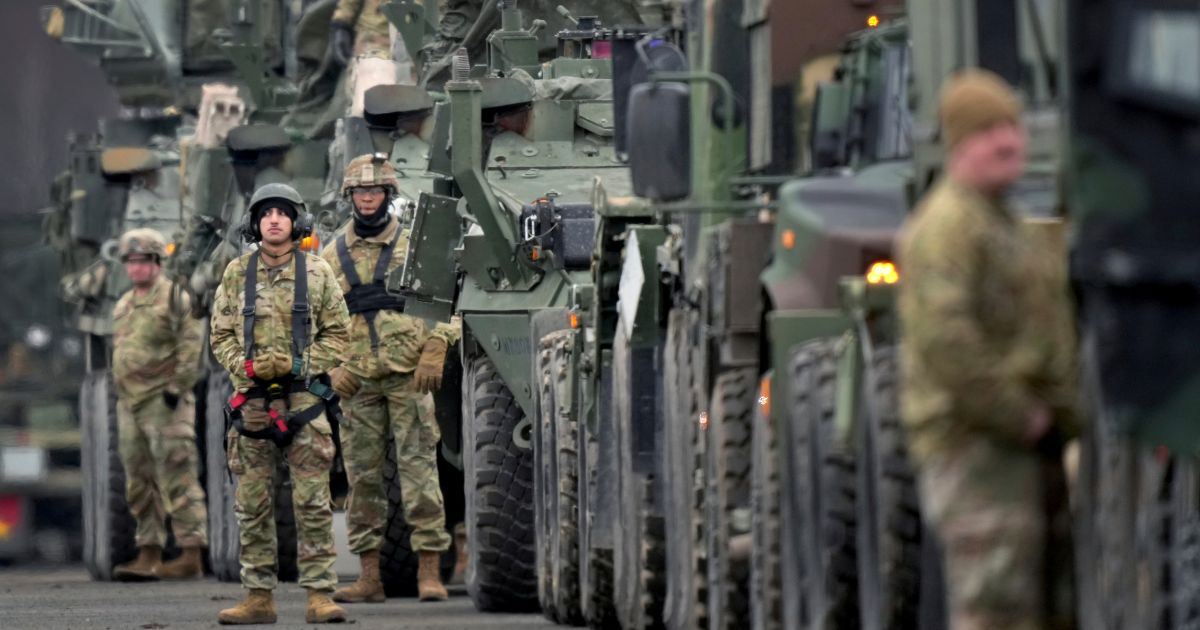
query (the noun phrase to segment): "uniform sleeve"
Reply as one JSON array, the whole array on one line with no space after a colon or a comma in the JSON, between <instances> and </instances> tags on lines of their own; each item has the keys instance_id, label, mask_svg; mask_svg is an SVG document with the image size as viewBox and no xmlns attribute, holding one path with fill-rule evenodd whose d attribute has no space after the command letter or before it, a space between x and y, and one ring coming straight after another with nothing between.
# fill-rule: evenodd
<instances>
[{"instance_id":1,"label":"uniform sleeve","mask_svg":"<svg viewBox=\"0 0 1200 630\"><path fill-rule=\"evenodd\" d=\"M316 327L315 337L309 349L308 362L308 374L313 375L324 374L342 363L349 343L350 319L346 303L329 265L322 260L315 259L310 262L315 270L319 270L320 288L319 306L315 309Z\"/></svg>"},{"instance_id":2,"label":"uniform sleeve","mask_svg":"<svg viewBox=\"0 0 1200 630\"><path fill-rule=\"evenodd\" d=\"M200 320L190 316L190 296L181 292L177 308L168 309L173 318L172 327L175 332L176 345L175 354L177 358L175 372L172 376L170 386L176 393L183 393L192 389L199 378L200 370L200 359L202 344L202 334Z\"/></svg>"},{"instance_id":3,"label":"uniform sleeve","mask_svg":"<svg viewBox=\"0 0 1200 630\"><path fill-rule=\"evenodd\" d=\"M1002 350L990 346L975 314L973 295L983 278L981 249L987 236L967 225L938 225L917 236L902 254L901 316L903 320L904 341L921 360L924 372L937 388L950 396L958 416L955 420L972 425L978 429L1023 439L1025 420L1032 401L1024 385L1010 377Z\"/></svg>"},{"instance_id":4,"label":"uniform sleeve","mask_svg":"<svg viewBox=\"0 0 1200 630\"><path fill-rule=\"evenodd\" d=\"M448 346L452 346L461 338L462 332L461 316L454 315L449 322L440 322L436 324L430 335L431 338L441 339L445 341Z\"/></svg>"},{"instance_id":5,"label":"uniform sleeve","mask_svg":"<svg viewBox=\"0 0 1200 630\"><path fill-rule=\"evenodd\" d=\"M240 270L239 259L235 259L227 267L214 299L210 328L210 342L214 357L230 374L235 390L246 391L254 384L244 373L244 350L235 327L237 318L241 316L238 295L244 284Z\"/></svg>"},{"instance_id":6,"label":"uniform sleeve","mask_svg":"<svg viewBox=\"0 0 1200 630\"><path fill-rule=\"evenodd\" d=\"M353 27L362 9L364 0L338 0L332 19L332 23L338 23Z\"/></svg>"}]
</instances>

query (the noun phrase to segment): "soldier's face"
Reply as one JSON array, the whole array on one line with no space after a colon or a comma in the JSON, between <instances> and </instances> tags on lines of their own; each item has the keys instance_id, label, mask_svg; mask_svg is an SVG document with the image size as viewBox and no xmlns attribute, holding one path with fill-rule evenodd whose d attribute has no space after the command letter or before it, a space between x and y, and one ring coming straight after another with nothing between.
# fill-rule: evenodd
<instances>
[{"instance_id":1,"label":"soldier's face","mask_svg":"<svg viewBox=\"0 0 1200 630\"><path fill-rule=\"evenodd\" d=\"M984 189L996 192L1005 190L1022 176L1026 165L1028 137L1021 125L1011 124L1002 124L964 139L958 150L961 154L965 164L972 172L972 179Z\"/></svg>"},{"instance_id":2,"label":"soldier's face","mask_svg":"<svg viewBox=\"0 0 1200 630\"><path fill-rule=\"evenodd\" d=\"M124 264L126 272L132 284L136 287L143 287L148 286L156 280L160 272L161 268L155 258L151 256L141 255L128 256Z\"/></svg>"},{"instance_id":3,"label":"soldier's face","mask_svg":"<svg viewBox=\"0 0 1200 630\"><path fill-rule=\"evenodd\" d=\"M351 192L353 202L359 213L365 216L372 216L381 208L386 200L386 189L382 186L363 186L353 188Z\"/></svg>"},{"instance_id":4,"label":"soldier's face","mask_svg":"<svg viewBox=\"0 0 1200 630\"><path fill-rule=\"evenodd\" d=\"M274 207L270 207L265 210L259 222L259 227L263 242L269 245L283 245L291 240L292 220L284 210Z\"/></svg>"}]
</instances>

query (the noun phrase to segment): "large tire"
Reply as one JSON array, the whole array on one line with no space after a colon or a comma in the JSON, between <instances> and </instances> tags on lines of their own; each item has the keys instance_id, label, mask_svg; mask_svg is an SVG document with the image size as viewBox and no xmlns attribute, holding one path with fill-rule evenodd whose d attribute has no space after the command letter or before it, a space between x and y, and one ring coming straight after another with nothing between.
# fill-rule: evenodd
<instances>
[{"instance_id":1,"label":"large tire","mask_svg":"<svg viewBox=\"0 0 1200 630\"><path fill-rule=\"evenodd\" d=\"M783 423L786 467L782 479L782 528L790 534L783 537L782 570L785 627L837 630L858 627L855 540L855 468L853 458L833 443L836 382L836 358L833 341L817 341L801 345L793 352L789 366L790 392L788 422Z\"/></svg>"},{"instance_id":2,"label":"large tire","mask_svg":"<svg viewBox=\"0 0 1200 630\"><path fill-rule=\"evenodd\" d=\"M719 375L714 386L705 438L705 541L708 590L707 612L710 630L731 630L745 627L749 619L748 562L732 559L731 544L735 536L746 533L739 530L736 523L735 511L749 509L751 453L751 422L755 400L756 381L754 368L741 368Z\"/></svg>"},{"instance_id":3,"label":"large tire","mask_svg":"<svg viewBox=\"0 0 1200 630\"><path fill-rule=\"evenodd\" d=\"M857 551L860 606L863 630L915 630L920 627L919 618L921 592L922 524L915 473L907 454L907 446L899 413L897 357L895 347L876 347L873 353L870 372L864 380L865 400L858 424Z\"/></svg>"},{"instance_id":4,"label":"large tire","mask_svg":"<svg viewBox=\"0 0 1200 630\"><path fill-rule=\"evenodd\" d=\"M135 542L136 521L130 513L125 498L125 475L119 454L118 425L116 410L116 397L109 370L95 370L84 376L80 397L80 414L82 430L81 456L84 484L82 491L84 546L84 562L93 580L111 581L113 566L133 560L137 553Z\"/></svg>"},{"instance_id":5,"label":"large tire","mask_svg":"<svg viewBox=\"0 0 1200 630\"><path fill-rule=\"evenodd\" d=\"M773 418L769 416L763 405L756 405L752 428L752 452L750 497L752 518L752 550L750 574L750 617L752 630L781 630L783 626L782 612L783 596L781 577L781 561L780 471L782 455Z\"/></svg>"},{"instance_id":6,"label":"large tire","mask_svg":"<svg viewBox=\"0 0 1200 630\"><path fill-rule=\"evenodd\" d=\"M538 366L540 399L539 408L541 417L536 428L538 450L536 456L535 494L536 498L535 519L538 538L536 546L539 560L539 599L546 618L560 624L580 626L583 622L579 585L578 472L577 468L578 428L576 408L564 408L563 399L573 400L568 390L571 386L571 352L575 337L572 330L561 330L543 337L539 345Z\"/></svg>"},{"instance_id":7,"label":"large tire","mask_svg":"<svg viewBox=\"0 0 1200 630\"><path fill-rule=\"evenodd\" d=\"M529 436L513 436L523 418L522 410L488 358L479 355L470 362L464 387L464 404L471 404L471 430L464 432L464 450L467 536L469 545L466 581L469 593L477 609L487 612L525 612L537 610L537 577L534 541L532 450L517 443Z\"/></svg>"},{"instance_id":8,"label":"large tire","mask_svg":"<svg viewBox=\"0 0 1200 630\"><path fill-rule=\"evenodd\" d=\"M223 408L233 391L227 372L215 371L210 375L206 411L206 485L209 531L209 558L212 571L220 581L235 582L240 580L240 533L234 510L236 491L236 479L228 470L226 454L226 427ZM296 581L298 577L297 556L297 530L293 511L292 487L286 465L281 461L276 471L276 483L273 497L276 523L277 549L277 576L280 581Z\"/></svg>"},{"instance_id":9,"label":"large tire","mask_svg":"<svg viewBox=\"0 0 1200 630\"><path fill-rule=\"evenodd\" d=\"M697 473L701 468L703 448L699 426L699 398L695 392L695 375L692 358L695 345L689 337L689 312L675 308L669 313L664 379L667 386L661 475L663 491L664 528L673 534L666 539L666 597L664 607L664 625L671 630L689 630L707 626L707 595L706 566L701 552L704 528L702 513L704 489L697 481Z\"/></svg>"},{"instance_id":10,"label":"large tire","mask_svg":"<svg viewBox=\"0 0 1200 630\"><path fill-rule=\"evenodd\" d=\"M618 329L613 352L613 383L614 415L618 453L618 524L614 531L614 599L618 618L624 630L638 630L662 627L662 614L665 597L665 547L663 518L655 510L656 479L654 473L638 470L635 464L633 378L648 378L646 374L634 375L634 354L627 345L624 333Z\"/></svg>"}]
</instances>

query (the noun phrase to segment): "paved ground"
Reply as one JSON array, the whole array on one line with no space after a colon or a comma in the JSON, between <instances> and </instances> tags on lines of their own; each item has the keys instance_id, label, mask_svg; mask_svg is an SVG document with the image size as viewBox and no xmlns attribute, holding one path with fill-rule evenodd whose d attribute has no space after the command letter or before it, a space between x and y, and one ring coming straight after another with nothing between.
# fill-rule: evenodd
<instances>
[{"instance_id":1,"label":"paved ground","mask_svg":"<svg viewBox=\"0 0 1200 630\"><path fill-rule=\"evenodd\" d=\"M217 628L216 616L219 609L233 605L243 594L239 585L219 583L212 579L198 582L122 584L92 582L82 566L0 569L0 627L6 630L29 629L172 629ZM513 630L554 626L539 615L499 615L477 613L462 587L452 587L449 602L420 603L413 599L390 600L386 603L350 606L351 627L356 629L403 628L416 630L481 628ZM313 627L303 622L305 594L296 584L285 584L275 592L280 628Z\"/></svg>"}]
</instances>

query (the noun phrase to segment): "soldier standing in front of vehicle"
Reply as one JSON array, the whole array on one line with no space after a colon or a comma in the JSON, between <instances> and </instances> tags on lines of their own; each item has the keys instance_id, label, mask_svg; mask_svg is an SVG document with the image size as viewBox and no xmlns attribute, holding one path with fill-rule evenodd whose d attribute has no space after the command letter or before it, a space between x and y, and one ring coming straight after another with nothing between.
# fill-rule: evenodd
<instances>
[{"instance_id":1,"label":"soldier standing in front of vehicle","mask_svg":"<svg viewBox=\"0 0 1200 630\"><path fill-rule=\"evenodd\" d=\"M119 453L126 475L126 501L137 523L135 540L140 552L136 560L114 568L115 580L187 579L202 576L201 548L207 545L205 497L197 479L198 461L195 439L193 387L199 376L201 341L200 322L189 316L188 297L162 275L161 264L166 252L164 238L156 230L144 228L128 231L119 241L119 253L133 287L120 298L113 311L113 376L118 395ZM176 543L182 550L181 557L163 564L161 556L167 533L164 521L170 515Z\"/></svg>"},{"instance_id":2,"label":"soldier standing in front of vehicle","mask_svg":"<svg viewBox=\"0 0 1200 630\"><path fill-rule=\"evenodd\" d=\"M352 160L345 169L342 190L353 206L353 219L347 231L321 253L334 269L352 315L351 338L346 364L332 373L334 387L348 403L341 438L350 485L347 521L351 551L360 556L361 572L357 582L334 593L336 602L381 602L385 600L379 564L388 507L385 475L387 435L393 436L397 469L407 522L412 527L411 546L419 554L418 589L421 601L446 600L447 594L440 578L440 558L450 545L436 461L436 449L440 436L430 392L440 388L447 349L460 335L460 324L439 324L430 329L424 320L403 314L404 300L385 291L386 277L404 263L408 238L387 206L398 190L394 169L384 156L362 155Z\"/></svg>"},{"instance_id":3,"label":"soldier standing in front of vehicle","mask_svg":"<svg viewBox=\"0 0 1200 630\"><path fill-rule=\"evenodd\" d=\"M1007 190L1024 172L1027 140L1017 96L1003 80L987 71L969 70L949 79L939 101L943 140L947 150L945 174L918 206L898 240L902 281L898 298L903 329L904 414L926 514L943 542L951 627L956 630L1057 628L1060 585L1046 580L1046 562L1054 520L1047 516L1066 507L1048 508L1046 498L1057 481L1047 476L1047 468L1056 468L1058 481L1062 478L1061 458L1047 467L1043 449L1061 450L1062 439L1074 431L1074 349L1067 291L1062 271L1062 253L1036 247L1015 211L1004 201Z\"/></svg>"},{"instance_id":4,"label":"soldier standing in front of vehicle","mask_svg":"<svg viewBox=\"0 0 1200 630\"><path fill-rule=\"evenodd\" d=\"M255 191L247 210L246 238L260 243L258 249L229 263L214 300L210 340L214 356L229 372L236 392L227 407L234 425L227 438L228 467L238 479L235 508L240 531L241 584L250 592L239 605L219 612L221 624L275 623L276 615L272 593L276 583L277 543L273 501L277 463L282 457L290 470L298 543L299 584L308 592L306 622L315 623L346 621L345 611L329 599L336 582L329 471L335 455L332 427L325 413L327 385L321 378L340 362L348 340L349 315L331 269L320 257L297 251L297 242L308 233L310 224L302 197L285 184L268 184Z\"/></svg>"}]
</instances>

